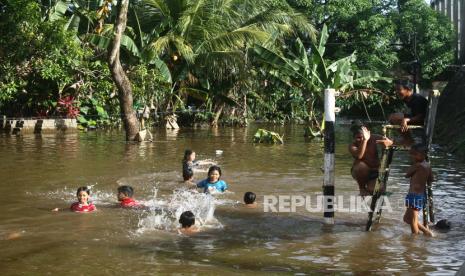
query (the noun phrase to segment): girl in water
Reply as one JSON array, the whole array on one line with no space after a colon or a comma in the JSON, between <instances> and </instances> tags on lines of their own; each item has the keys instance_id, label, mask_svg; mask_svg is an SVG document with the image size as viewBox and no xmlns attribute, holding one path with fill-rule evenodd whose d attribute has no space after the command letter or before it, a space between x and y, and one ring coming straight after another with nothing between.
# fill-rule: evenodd
<instances>
[{"instance_id":1,"label":"girl in water","mask_svg":"<svg viewBox=\"0 0 465 276\"><path fill-rule=\"evenodd\" d=\"M199 188L203 188L205 193L211 193L215 191L219 192L223 192L228 189L228 186L226 182L222 180L220 180L221 174L221 168L218 166L214 165L209 168L208 173L208 178L197 183L197 187Z\"/></svg>"},{"instance_id":2,"label":"girl in water","mask_svg":"<svg viewBox=\"0 0 465 276\"><path fill-rule=\"evenodd\" d=\"M89 203L90 189L86 186L82 186L84 187L79 187L76 194L78 201L73 203L70 207L70 210L74 212L91 212L96 210L96 208L90 201ZM58 211L61 209L57 208L56 208L51 211Z\"/></svg>"},{"instance_id":3,"label":"girl in water","mask_svg":"<svg viewBox=\"0 0 465 276\"><path fill-rule=\"evenodd\" d=\"M193 151L189 149L188 149L186 150L185 151L183 161L183 175L187 174L189 172L194 172L194 167L198 166L198 162L195 161L196 155L197 154Z\"/></svg>"}]
</instances>

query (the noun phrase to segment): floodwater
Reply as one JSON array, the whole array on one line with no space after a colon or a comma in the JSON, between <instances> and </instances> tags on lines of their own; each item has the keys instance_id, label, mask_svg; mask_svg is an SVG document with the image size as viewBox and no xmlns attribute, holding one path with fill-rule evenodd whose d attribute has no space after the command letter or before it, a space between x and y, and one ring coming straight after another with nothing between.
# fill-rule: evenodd
<instances>
[{"instance_id":1,"label":"floodwater","mask_svg":"<svg viewBox=\"0 0 465 276\"><path fill-rule=\"evenodd\" d=\"M284 134L285 145L254 145L251 141L257 125L248 128L184 129L177 131L154 130L155 142L138 144L125 143L123 132L99 132L11 136L0 133L0 223L0 275L123 275L147 275L172 273L189 274L306 274L323 272L356 274L373 273L404 273L450 275L459 269L465 259L464 207L465 191L464 164L436 148L431 159L436 178L435 187L436 217L450 219L453 229L446 233L436 232L437 237L411 236L409 227L402 222L402 200L408 189L408 182L402 176L409 163L407 153L395 154L388 190L393 193L388 197L390 210L385 209L381 222L370 232L363 231L367 216L365 209L357 210L358 204L350 201L358 194L357 185L350 175L351 159L346 150L351 135L341 126L337 132L336 163L336 195L341 195L344 209L335 213L335 225L325 225L317 205L317 197L322 191L323 145L321 141L304 142L302 126L266 127ZM185 148L195 149L198 160L211 159L222 167L224 180L229 184L230 192L212 196L185 190L181 181L181 160ZM79 214L68 211L50 212L54 207L67 208L74 201L77 186L92 185L91 198L99 211L88 214ZM116 191L118 185L134 186L136 199L148 206L143 210L130 210L117 208ZM191 237L177 234L179 213L191 209L196 215L201 232ZM282 196L281 211L288 211L289 196L298 199L308 195L312 201L310 211L301 205L293 212L273 212L272 197ZM258 209L248 209L241 205L243 195L247 190L257 193ZM206 178L206 171L196 172L196 181ZM265 213L265 195L268 209ZM223 150L218 156L215 150Z\"/></svg>"}]
</instances>

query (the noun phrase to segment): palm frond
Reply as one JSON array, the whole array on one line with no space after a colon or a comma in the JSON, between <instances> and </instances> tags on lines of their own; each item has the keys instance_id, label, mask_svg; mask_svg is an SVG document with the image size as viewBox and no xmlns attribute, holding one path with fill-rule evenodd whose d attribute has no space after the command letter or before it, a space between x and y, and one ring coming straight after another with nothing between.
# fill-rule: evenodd
<instances>
[{"instance_id":1,"label":"palm frond","mask_svg":"<svg viewBox=\"0 0 465 276\"><path fill-rule=\"evenodd\" d=\"M240 48L245 47L246 43L250 45L254 43L266 41L270 36L269 34L257 28L256 26L250 25L230 31L230 32L220 34L212 39L204 41L195 51L201 53L203 52L225 50L233 48Z\"/></svg>"}]
</instances>

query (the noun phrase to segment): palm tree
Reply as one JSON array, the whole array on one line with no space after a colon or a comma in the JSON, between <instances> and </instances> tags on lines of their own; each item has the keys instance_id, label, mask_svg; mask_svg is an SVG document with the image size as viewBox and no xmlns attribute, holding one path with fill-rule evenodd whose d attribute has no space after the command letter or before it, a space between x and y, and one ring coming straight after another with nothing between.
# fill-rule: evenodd
<instances>
[{"instance_id":1,"label":"palm tree","mask_svg":"<svg viewBox=\"0 0 465 276\"><path fill-rule=\"evenodd\" d=\"M173 82L173 89L183 93L199 96L213 101L216 114L212 124L216 124L224 106L237 104L233 96L235 91L240 91L240 86L248 68L247 63L247 49L256 45L269 45L275 43L287 35L295 34L299 31L312 39L315 35L315 31L312 25L303 16L290 8L284 0L277 4L245 0L144 0L140 3L145 9L139 20L141 33L151 34L151 39L144 49L144 56L159 56L168 66Z\"/></svg>"}]
</instances>

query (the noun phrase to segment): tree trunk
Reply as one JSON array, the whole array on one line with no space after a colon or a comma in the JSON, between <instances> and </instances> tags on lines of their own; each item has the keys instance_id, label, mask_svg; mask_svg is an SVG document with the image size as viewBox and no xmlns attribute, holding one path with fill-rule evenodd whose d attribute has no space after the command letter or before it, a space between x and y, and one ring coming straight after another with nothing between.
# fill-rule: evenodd
<instances>
[{"instance_id":1,"label":"tree trunk","mask_svg":"<svg viewBox=\"0 0 465 276\"><path fill-rule=\"evenodd\" d=\"M224 108L225 104L223 103L224 104L220 104L220 105L217 109L215 113L214 119L213 120L211 124L212 127L218 127L218 122Z\"/></svg>"},{"instance_id":2,"label":"tree trunk","mask_svg":"<svg viewBox=\"0 0 465 276\"><path fill-rule=\"evenodd\" d=\"M120 51L121 39L125 29L126 28L129 0L118 1L118 16L114 27L115 33L108 56L108 61L112 77L117 87L122 119L126 133L126 140L130 141L134 140L139 129L138 126L138 121L133 108L133 100L131 84L120 62Z\"/></svg>"}]
</instances>

